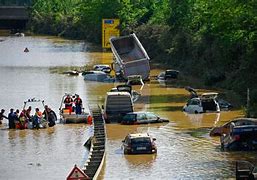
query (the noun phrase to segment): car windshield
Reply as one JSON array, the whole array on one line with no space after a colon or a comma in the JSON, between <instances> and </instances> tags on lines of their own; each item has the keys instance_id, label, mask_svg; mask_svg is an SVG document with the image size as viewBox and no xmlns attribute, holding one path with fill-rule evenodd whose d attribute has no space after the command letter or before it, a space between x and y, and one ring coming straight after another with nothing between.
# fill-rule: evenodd
<instances>
[{"instance_id":1,"label":"car windshield","mask_svg":"<svg viewBox=\"0 0 257 180\"><path fill-rule=\"evenodd\" d=\"M123 119L125 121L135 121L136 117L136 115L134 114L128 114L124 116Z\"/></svg>"},{"instance_id":2,"label":"car windshield","mask_svg":"<svg viewBox=\"0 0 257 180\"><path fill-rule=\"evenodd\" d=\"M132 144L147 144L151 143L151 141L149 137L138 137L140 138L135 138L131 139Z\"/></svg>"},{"instance_id":3,"label":"car windshield","mask_svg":"<svg viewBox=\"0 0 257 180\"><path fill-rule=\"evenodd\" d=\"M200 103L201 102L197 99L192 99L188 101L188 105L199 105Z\"/></svg>"}]
</instances>

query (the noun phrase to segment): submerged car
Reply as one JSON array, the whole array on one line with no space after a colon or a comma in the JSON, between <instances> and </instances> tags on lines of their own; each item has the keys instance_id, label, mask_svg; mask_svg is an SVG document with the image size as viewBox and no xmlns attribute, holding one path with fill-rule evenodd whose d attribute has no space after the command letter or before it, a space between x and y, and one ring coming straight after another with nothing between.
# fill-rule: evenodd
<instances>
[{"instance_id":1,"label":"submerged car","mask_svg":"<svg viewBox=\"0 0 257 180\"><path fill-rule=\"evenodd\" d=\"M141 95L141 94L134 90L132 90L132 86L124 84L125 85L119 85L114 88L111 89L110 92L127 92L131 94L132 101L135 102L138 100Z\"/></svg>"},{"instance_id":2,"label":"submerged car","mask_svg":"<svg viewBox=\"0 0 257 180\"><path fill-rule=\"evenodd\" d=\"M238 118L234 119L226 123L221 126L215 127L210 131L210 136L222 136L224 134L228 134L230 131L231 124L235 125L235 126L252 125L257 125L257 119L253 118Z\"/></svg>"},{"instance_id":3,"label":"submerged car","mask_svg":"<svg viewBox=\"0 0 257 180\"><path fill-rule=\"evenodd\" d=\"M232 123L230 127L230 130L228 134L224 134L221 136L220 137L221 148L223 149L230 150L240 150L238 151L247 150L257 150L257 125L248 125L236 126Z\"/></svg>"},{"instance_id":4,"label":"submerged car","mask_svg":"<svg viewBox=\"0 0 257 180\"><path fill-rule=\"evenodd\" d=\"M173 70L169 69L169 70L164 71L159 74L157 78L159 80L164 80L177 79L179 74L179 71L175 70Z\"/></svg>"},{"instance_id":5,"label":"submerged car","mask_svg":"<svg viewBox=\"0 0 257 180\"><path fill-rule=\"evenodd\" d=\"M195 113L195 114L199 113L210 112L220 112L220 108L218 103L216 99L218 93L203 93L200 97L196 97L188 100L187 104L183 107L183 111L190 113Z\"/></svg>"},{"instance_id":6,"label":"submerged car","mask_svg":"<svg viewBox=\"0 0 257 180\"><path fill-rule=\"evenodd\" d=\"M129 85L144 85L144 83L142 79L142 76L140 75L130 75L132 76L128 76L128 79L126 84Z\"/></svg>"},{"instance_id":7,"label":"submerged car","mask_svg":"<svg viewBox=\"0 0 257 180\"><path fill-rule=\"evenodd\" d=\"M135 134L128 134L123 141L122 140L123 146L124 154L150 154L157 153L157 148L155 142L156 139L151 137L148 133L137 133Z\"/></svg>"},{"instance_id":8,"label":"submerged car","mask_svg":"<svg viewBox=\"0 0 257 180\"><path fill-rule=\"evenodd\" d=\"M100 71L86 71L82 73L82 74L84 78L84 80L91 81L106 82L115 82L115 78L110 77L109 75L104 72Z\"/></svg>"},{"instance_id":9,"label":"submerged car","mask_svg":"<svg viewBox=\"0 0 257 180\"><path fill-rule=\"evenodd\" d=\"M120 123L123 117L126 113L133 112L134 110L134 104L130 93L128 92L107 92L104 104L102 107L102 113L106 123L109 123L116 122Z\"/></svg>"},{"instance_id":10,"label":"submerged car","mask_svg":"<svg viewBox=\"0 0 257 180\"><path fill-rule=\"evenodd\" d=\"M111 67L109 65L105 64L98 64L93 66L93 70L97 71L101 71L106 73L110 73L111 71Z\"/></svg>"},{"instance_id":11,"label":"submerged car","mask_svg":"<svg viewBox=\"0 0 257 180\"><path fill-rule=\"evenodd\" d=\"M129 112L131 113L127 113L123 118L121 122L121 124L133 125L134 124L143 124L154 123L158 123L169 122L169 120L167 119L162 118L155 114L151 112Z\"/></svg>"},{"instance_id":12,"label":"submerged car","mask_svg":"<svg viewBox=\"0 0 257 180\"><path fill-rule=\"evenodd\" d=\"M221 110L229 110L234 107L233 106L233 105L227 101L223 99L218 98L217 101L219 105Z\"/></svg>"}]
</instances>

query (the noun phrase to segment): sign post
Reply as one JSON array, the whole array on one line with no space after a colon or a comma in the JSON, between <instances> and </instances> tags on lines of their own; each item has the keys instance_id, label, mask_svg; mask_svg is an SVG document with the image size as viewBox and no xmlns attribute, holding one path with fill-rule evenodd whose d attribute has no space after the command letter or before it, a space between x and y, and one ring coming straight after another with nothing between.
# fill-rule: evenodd
<instances>
[{"instance_id":1,"label":"sign post","mask_svg":"<svg viewBox=\"0 0 257 180\"><path fill-rule=\"evenodd\" d=\"M115 37L119 37L120 35L120 30L119 28L120 24L120 20L118 19L103 19L102 22L102 47L105 48L109 48L111 47L109 41L110 38L114 36Z\"/></svg>"}]
</instances>

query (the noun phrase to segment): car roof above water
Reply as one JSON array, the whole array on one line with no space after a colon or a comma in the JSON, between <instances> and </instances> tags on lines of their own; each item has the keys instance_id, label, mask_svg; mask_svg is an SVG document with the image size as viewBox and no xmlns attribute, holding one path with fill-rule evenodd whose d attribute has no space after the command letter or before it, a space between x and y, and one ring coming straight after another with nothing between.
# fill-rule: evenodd
<instances>
[{"instance_id":1,"label":"car roof above water","mask_svg":"<svg viewBox=\"0 0 257 180\"><path fill-rule=\"evenodd\" d=\"M150 137L148 133L133 133L135 134L130 134L128 135L132 138L148 137L150 138Z\"/></svg>"},{"instance_id":2,"label":"car roof above water","mask_svg":"<svg viewBox=\"0 0 257 180\"><path fill-rule=\"evenodd\" d=\"M126 96L131 96L130 93L126 92L122 92L118 91L119 92L107 92L107 96L117 96L121 95Z\"/></svg>"},{"instance_id":3,"label":"car roof above water","mask_svg":"<svg viewBox=\"0 0 257 180\"><path fill-rule=\"evenodd\" d=\"M201 96L201 98L216 98L218 95L218 93L214 92L210 92L206 93L203 93Z\"/></svg>"}]
</instances>

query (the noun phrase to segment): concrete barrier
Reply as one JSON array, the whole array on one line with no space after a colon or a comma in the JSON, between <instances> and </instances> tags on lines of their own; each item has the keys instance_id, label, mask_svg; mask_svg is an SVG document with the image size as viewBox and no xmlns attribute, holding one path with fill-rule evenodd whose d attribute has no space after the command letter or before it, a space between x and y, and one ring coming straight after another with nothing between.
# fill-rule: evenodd
<instances>
[{"instance_id":1,"label":"concrete barrier","mask_svg":"<svg viewBox=\"0 0 257 180\"><path fill-rule=\"evenodd\" d=\"M90 177L90 179L96 179L99 175L103 165L105 158L106 132L104 119L103 119L101 114L101 110L99 106L95 107L89 108L93 117L94 130L94 134L92 139L91 137L91 145L88 158L85 164L84 163L83 171L84 171L86 175Z\"/></svg>"}]
</instances>

